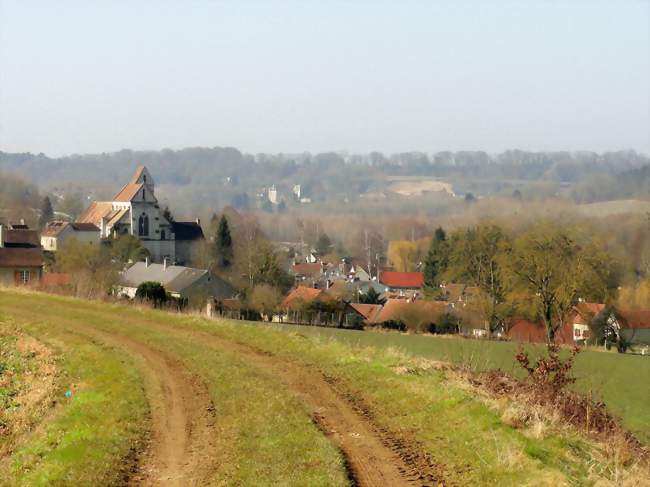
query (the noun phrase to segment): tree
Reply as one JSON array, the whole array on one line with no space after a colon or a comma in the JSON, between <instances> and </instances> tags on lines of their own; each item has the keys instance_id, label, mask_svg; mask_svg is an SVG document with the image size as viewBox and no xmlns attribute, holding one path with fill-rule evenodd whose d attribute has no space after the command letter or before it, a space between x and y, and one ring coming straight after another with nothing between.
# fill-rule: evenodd
<instances>
[{"instance_id":1,"label":"tree","mask_svg":"<svg viewBox=\"0 0 650 487\"><path fill-rule=\"evenodd\" d=\"M516 200L521 201L523 198L521 191L519 189L515 189L512 194L512 198Z\"/></svg>"},{"instance_id":2,"label":"tree","mask_svg":"<svg viewBox=\"0 0 650 487\"><path fill-rule=\"evenodd\" d=\"M505 300L508 293L508 282L503 273L503 259L510 245L509 238L500 227L493 225L482 225L453 234L449 264L451 277L479 288L481 293L475 299L475 306L481 311L488 323L491 333L503 327L511 307Z\"/></svg>"},{"instance_id":3,"label":"tree","mask_svg":"<svg viewBox=\"0 0 650 487\"><path fill-rule=\"evenodd\" d=\"M145 281L139 285L136 291L136 298L143 300L152 302L156 308L161 305L167 300L167 294L165 288L161 283L152 281Z\"/></svg>"},{"instance_id":4,"label":"tree","mask_svg":"<svg viewBox=\"0 0 650 487\"><path fill-rule=\"evenodd\" d=\"M441 280L441 276L447 269L449 257L449 248L445 231L440 227L435 230L430 247L424 262L424 275L425 285L430 288L437 288Z\"/></svg>"},{"instance_id":5,"label":"tree","mask_svg":"<svg viewBox=\"0 0 650 487\"><path fill-rule=\"evenodd\" d=\"M171 223L175 222L175 220L168 206L166 206L163 211L163 217L168 221Z\"/></svg>"},{"instance_id":6,"label":"tree","mask_svg":"<svg viewBox=\"0 0 650 487\"><path fill-rule=\"evenodd\" d=\"M534 312L546 327L548 343L554 343L557 332L563 325L572 309L584 294L598 288L605 277L599 271L599 266L605 268L603 257L591 248L580 245L566 233L552 225L542 224L529 230L518 238L508 256L508 271L514 283L528 292L528 296Z\"/></svg>"},{"instance_id":7,"label":"tree","mask_svg":"<svg viewBox=\"0 0 650 487\"><path fill-rule=\"evenodd\" d=\"M315 246L316 251L322 256L328 254L332 246L332 243L329 237L326 233L321 233L319 236Z\"/></svg>"},{"instance_id":8,"label":"tree","mask_svg":"<svg viewBox=\"0 0 650 487\"><path fill-rule=\"evenodd\" d=\"M279 288L284 292L291 288L294 281L293 277L286 271L281 268L277 255L271 243L265 240L260 240L257 245L255 254L253 258L253 277L252 281L253 287L258 284L267 284Z\"/></svg>"},{"instance_id":9,"label":"tree","mask_svg":"<svg viewBox=\"0 0 650 487\"><path fill-rule=\"evenodd\" d=\"M56 260L54 267L56 271L70 274L75 291L78 296L92 298L109 294L118 279L119 266L114 262L108 247L104 245L81 242L75 238L68 238L56 252Z\"/></svg>"},{"instance_id":10,"label":"tree","mask_svg":"<svg viewBox=\"0 0 650 487\"><path fill-rule=\"evenodd\" d=\"M387 301L384 299L382 299L380 294L373 288L375 287L370 287L368 291L364 294L359 295L359 299L360 303L365 304L377 304L382 305Z\"/></svg>"},{"instance_id":11,"label":"tree","mask_svg":"<svg viewBox=\"0 0 650 487\"><path fill-rule=\"evenodd\" d=\"M50 198L47 196L45 196L42 201L40 211L39 224L40 228L44 228L49 221L53 220L54 216L54 213Z\"/></svg>"},{"instance_id":12,"label":"tree","mask_svg":"<svg viewBox=\"0 0 650 487\"><path fill-rule=\"evenodd\" d=\"M136 262L144 260L145 258L149 256L149 251L143 247L141 240L134 236L127 234L123 234L111 241L111 247L110 254L114 261L122 266L131 262Z\"/></svg>"},{"instance_id":13,"label":"tree","mask_svg":"<svg viewBox=\"0 0 650 487\"><path fill-rule=\"evenodd\" d=\"M222 269L227 268L232 264L233 256L233 242L227 218L223 215L220 219L214 240L214 247L217 266Z\"/></svg>"},{"instance_id":14,"label":"tree","mask_svg":"<svg viewBox=\"0 0 650 487\"><path fill-rule=\"evenodd\" d=\"M78 193L72 192L67 192L64 196L58 206L58 210L63 213L67 215L73 219L77 218L83 209L82 204L81 197Z\"/></svg>"},{"instance_id":15,"label":"tree","mask_svg":"<svg viewBox=\"0 0 650 487\"><path fill-rule=\"evenodd\" d=\"M467 193L465 196L464 200L467 205L472 204L476 202L476 197L471 193Z\"/></svg>"},{"instance_id":16,"label":"tree","mask_svg":"<svg viewBox=\"0 0 650 487\"><path fill-rule=\"evenodd\" d=\"M258 284L253 289L249 297L249 305L252 309L265 316L269 319L278 308L282 299L282 295L278 289L268 284Z\"/></svg>"}]
</instances>

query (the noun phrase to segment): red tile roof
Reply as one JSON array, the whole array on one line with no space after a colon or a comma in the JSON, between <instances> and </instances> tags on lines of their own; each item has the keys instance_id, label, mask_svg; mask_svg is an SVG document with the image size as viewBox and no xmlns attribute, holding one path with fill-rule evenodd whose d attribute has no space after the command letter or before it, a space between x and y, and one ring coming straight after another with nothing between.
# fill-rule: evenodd
<instances>
[{"instance_id":1,"label":"red tile roof","mask_svg":"<svg viewBox=\"0 0 650 487\"><path fill-rule=\"evenodd\" d=\"M292 308L301 304L310 302L316 299L320 298L323 293L322 289L307 288L309 287L299 286L288 294L283 301L281 305L282 308Z\"/></svg>"},{"instance_id":2,"label":"red tile roof","mask_svg":"<svg viewBox=\"0 0 650 487\"><path fill-rule=\"evenodd\" d=\"M391 288L412 289L421 289L424 285L424 276L422 272L401 272L385 271L380 274L379 281L383 284Z\"/></svg>"},{"instance_id":3,"label":"red tile roof","mask_svg":"<svg viewBox=\"0 0 650 487\"><path fill-rule=\"evenodd\" d=\"M423 313L427 313L431 315L432 320L436 318L441 314L449 311L449 303L442 301L429 301L417 300L413 301L404 299L389 299L385 303L380 312L376 314L373 320L374 323L382 323L388 321L400 320L404 312L410 309L414 309Z\"/></svg>"},{"instance_id":4,"label":"red tile roof","mask_svg":"<svg viewBox=\"0 0 650 487\"><path fill-rule=\"evenodd\" d=\"M374 320L381 310L383 305L377 304L370 304L354 303L350 303L350 307L352 308L360 315L369 323L374 322Z\"/></svg>"},{"instance_id":5,"label":"red tile roof","mask_svg":"<svg viewBox=\"0 0 650 487\"><path fill-rule=\"evenodd\" d=\"M313 276L317 276L322 274L322 265L319 263L301 263L297 264L294 264L291 269L292 273L296 275Z\"/></svg>"}]
</instances>

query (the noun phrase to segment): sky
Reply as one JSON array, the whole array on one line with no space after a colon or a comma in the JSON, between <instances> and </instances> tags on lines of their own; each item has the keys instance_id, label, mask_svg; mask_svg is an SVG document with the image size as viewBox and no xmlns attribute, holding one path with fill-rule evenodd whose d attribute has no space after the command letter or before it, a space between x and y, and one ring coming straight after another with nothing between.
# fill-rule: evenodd
<instances>
[{"instance_id":1,"label":"sky","mask_svg":"<svg viewBox=\"0 0 650 487\"><path fill-rule=\"evenodd\" d=\"M0 0L0 151L43 153L51 156L136 149L230 146L248 152L382 151L387 153L407 151L484 150L493 153L512 148L527 150L635 150L650 154L650 1L409 1L219 1L113 0L78 1Z\"/></svg>"}]
</instances>

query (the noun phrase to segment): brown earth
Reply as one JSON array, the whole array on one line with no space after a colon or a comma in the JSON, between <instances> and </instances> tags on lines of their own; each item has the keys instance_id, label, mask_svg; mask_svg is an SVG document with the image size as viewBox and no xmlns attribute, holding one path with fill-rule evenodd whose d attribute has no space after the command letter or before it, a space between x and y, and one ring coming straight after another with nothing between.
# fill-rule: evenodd
<instances>
[{"instance_id":1,"label":"brown earth","mask_svg":"<svg viewBox=\"0 0 650 487\"><path fill-rule=\"evenodd\" d=\"M351 394L337 381L312 368L295 364L288 360L240 343L221 338L206 332L169 327L148 321L146 326L154 326L173 334L177 334L195 339L208 346L244 357L247 363L264 370L268 370L307 406L316 425L335 443L345 458L350 478L354 485L374 487L395 486L445 486L440 468L412 441L397 437L387 431L376 426L371 410L364 404L362 399Z\"/></svg>"},{"instance_id":2,"label":"brown earth","mask_svg":"<svg viewBox=\"0 0 650 487\"><path fill-rule=\"evenodd\" d=\"M179 361L168 354L116 333L110 333L86 326L75 326L81 333L124 350L141 363L140 369L143 374L147 398L150 404L152 437L146 451L139 457L137 466L129 479L129 485L150 485L181 486L203 485L210 473L212 460L209 456L211 438L213 437L214 409L205 386L196 376L191 375Z\"/></svg>"}]
</instances>

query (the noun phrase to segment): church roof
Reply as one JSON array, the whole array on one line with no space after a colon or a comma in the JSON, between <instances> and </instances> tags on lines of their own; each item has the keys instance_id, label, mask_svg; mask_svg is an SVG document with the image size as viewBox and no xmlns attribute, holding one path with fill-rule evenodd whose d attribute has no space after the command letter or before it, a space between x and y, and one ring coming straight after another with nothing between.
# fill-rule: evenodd
<instances>
[{"instance_id":1,"label":"church roof","mask_svg":"<svg viewBox=\"0 0 650 487\"><path fill-rule=\"evenodd\" d=\"M143 184L133 183L131 182L127 184L114 196L113 201L120 202L128 202L132 200L143 186Z\"/></svg>"},{"instance_id":2,"label":"church roof","mask_svg":"<svg viewBox=\"0 0 650 487\"><path fill-rule=\"evenodd\" d=\"M111 202L93 202L80 216L77 220L77 222L82 223L92 223L96 224L101 221L102 218L108 218L114 211Z\"/></svg>"},{"instance_id":3,"label":"church roof","mask_svg":"<svg viewBox=\"0 0 650 487\"><path fill-rule=\"evenodd\" d=\"M145 165L141 165L136 168L136 170L131 179L129 182L131 184L137 184L139 179L146 170Z\"/></svg>"}]
</instances>

